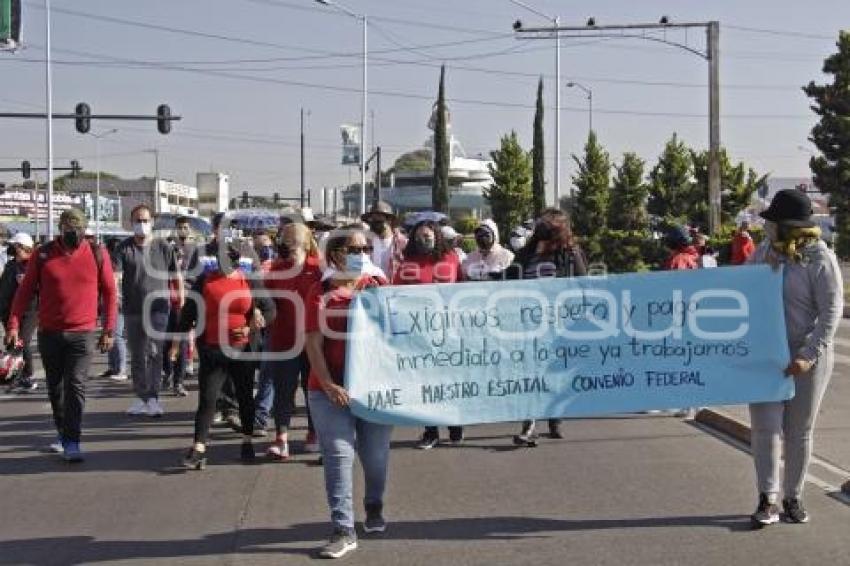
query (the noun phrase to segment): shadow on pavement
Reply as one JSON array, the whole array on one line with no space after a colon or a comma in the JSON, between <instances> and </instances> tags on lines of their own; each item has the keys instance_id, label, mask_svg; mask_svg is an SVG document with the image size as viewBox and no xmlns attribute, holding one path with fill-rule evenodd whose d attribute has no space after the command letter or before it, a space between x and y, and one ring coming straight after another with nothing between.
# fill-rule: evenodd
<instances>
[{"instance_id":1,"label":"shadow on pavement","mask_svg":"<svg viewBox=\"0 0 850 566\"><path fill-rule=\"evenodd\" d=\"M76 536L0 541L0 564L36 565L53 564L72 565L134 559L178 559L182 557L215 556L243 554L283 554L312 555L329 534L329 523L303 523L284 529L251 529L211 535L192 540L146 541L98 541L92 537ZM456 518L434 520L390 522L389 531L379 539L394 541L471 540L482 541L507 541L525 538L541 538L546 533L648 528L687 527L715 527L737 532L749 529L748 517L741 515L720 515L626 519L576 519L570 520L524 517ZM305 546L282 546L296 543L310 543Z\"/></svg>"}]
</instances>

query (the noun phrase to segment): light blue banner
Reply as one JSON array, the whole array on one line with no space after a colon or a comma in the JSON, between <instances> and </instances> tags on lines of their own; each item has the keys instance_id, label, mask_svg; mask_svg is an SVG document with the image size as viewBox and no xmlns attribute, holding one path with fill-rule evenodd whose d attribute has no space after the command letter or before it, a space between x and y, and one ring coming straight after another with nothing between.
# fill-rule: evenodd
<instances>
[{"instance_id":1,"label":"light blue banner","mask_svg":"<svg viewBox=\"0 0 850 566\"><path fill-rule=\"evenodd\" d=\"M583 416L781 400L793 397L793 381L782 374L789 361L782 302L782 276L765 265L577 278L390 287L377 288L360 293L351 308L345 378L355 415L371 421L399 425L457 425L574 416Z\"/></svg>"}]
</instances>

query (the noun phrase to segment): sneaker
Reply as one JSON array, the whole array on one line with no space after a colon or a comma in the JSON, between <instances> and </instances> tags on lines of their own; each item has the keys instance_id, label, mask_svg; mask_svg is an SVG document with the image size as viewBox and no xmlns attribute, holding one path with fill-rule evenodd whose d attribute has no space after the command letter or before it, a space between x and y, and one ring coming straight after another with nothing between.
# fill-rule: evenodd
<instances>
[{"instance_id":1,"label":"sneaker","mask_svg":"<svg viewBox=\"0 0 850 566\"><path fill-rule=\"evenodd\" d=\"M215 412L212 423L216 425L220 425L220 424L224 423L224 419L223 415L219 412Z\"/></svg>"},{"instance_id":2,"label":"sneaker","mask_svg":"<svg viewBox=\"0 0 850 566\"><path fill-rule=\"evenodd\" d=\"M333 534L327 543L319 550L319 556L323 558L335 559L340 558L357 548L357 539L353 533L348 533L337 529Z\"/></svg>"},{"instance_id":3,"label":"sneaker","mask_svg":"<svg viewBox=\"0 0 850 566\"><path fill-rule=\"evenodd\" d=\"M187 397L189 394L184 385L182 384L178 384L178 385L174 387L173 392L174 395L178 397Z\"/></svg>"},{"instance_id":4,"label":"sneaker","mask_svg":"<svg viewBox=\"0 0 850 566\"><path fill-rule=\"evenodd\" d=\"M462 444L464 440L464 435L462 430L457 431L453 430L450 430L449 435L449 440L452 445L458 446Z\"/></svg>"},{"instance_id":5,"label":"sneaker","mask_svg":"<svg viewBox=\"0 0 850 566\"><path fill-rule=\"evenodd\" d=\"M115 373L117 374L110 375L109 378L111 381L118 382L124 382L128 381L128 376L124 373Z\"/></svg>"},{"instance_id":6,"label":"sneaker","mask_svg":"<svg viewBox=\"0 0 850 566\"><path fill-rule=\"evenodd\" d=\"M80 447L79 442L68 441L64 445L64 452L63 457L66 462L73 463L78 463L83 461L84 457Z\"/></svg>"},{"instance_id":7,"label":"sneaker","mask_svg":"<svg viewBox=\"0 0 850 566\"><path fill-rule=\"evenodd\" d=\"M304 453L318 453L320 450L317 434L313 431L308 431L305 441L304 448Z\"/></svg>"},{"instance_id":8,"label":"sneaker","mask_svg":"<svg viewBox=\"0 0 850 566\"><path fill-rule=\"evenodd\" d=\"M241 433L242 431L242 426L241 421L238 415L234 414L229 414L224 419L225 422L233 431Z\"/></svg>"},{"instance_id":9,"label":"sneaker","mask_svg":"<svg viewBox=\"0 0 850 566\"><path fill-rule=\"evenodd\" d=\"M97 376L99 377L97 378L110 378L118 373L112 370L108 369Z\"/></svg>"},{"instance_id":10,"label":"sneaker","mask_svg":"<svg viewBox=\"0 0 850 566\"><path fill-rule=\"evenodd\" d=\"M549 425L549 438L554 439L564 439L563 435L560 429L560 424L553 424L555 423Z\"/></svg>"},{"instance_id":11,"label":"sneaker","mask_svg":"<svg viewBox=\"0 0 850 566\"><path fill-rule=\"evenodd\" d=\"M363 525L364 532L369 533L381 533L386 532L387 524L382 515L382 504L366 504L366 518Z\"/></svg>"},{"instance_id":12,"label":"sneaker","mask_svg":"<svg viewBox=\"0 0 850 566\"><path fill-rule=\"evenodd\" d=\"M533 447L537 445L534 421L524 421L520 434L513 436L513 443L516 445Z\"/></svg>"},{"instance_id":13,"label":"sneaker","mask_svg":"<svg viewBox=\"0 0 850 566\"><path fill-rule=\"evenodd\" d=\"M256 458L256 455L253 448L253 444L250 442L242 442L240 450L240 458L242 461L247 463L254 462Z\"/></svg>"},{"instance_id":14,"label":"sneaker","mask_svg":"<svg viewBox=\"0 0 850 566\"><path fill-rule=\"evenodd\" d=\"M155 418L162 417L164 413L164 409L163 407L157 398L150 398L147 403L147 415Z\"/></svg>"},{"instance_id":15,"label":"sneaker","mask_svg":"<svg viewBox=\"0 0 850 566\"><path fill-rule=\"evenodd\" d=\"M193 470L204 470L206 466L206 456L205 452L199 452L192 447L183 459L182 463L185 468Z\"/></svg>"},{"instance_id":16,"label":"sneaker","mask_svg":"<svg viewBox=\"0 0 850 566\"><path fill-rule=\"evenodd\" d=\"M759 496L759 503L756 512L750 516L752 526L755 529L760 529L764 527L779 522L779 510L776 504L770 502L767 494L761 493Z\"/></svg>"},{"instance_id":17,"label":"sneaker","mask_svg":"<svg viewBox=\"0 0 850 566\"><path fill-rule=\"evenodd\" d=\"M284 441L277 441L270 445L266 452L267 457L273 460L281 461L288 460L290 456L288 442Z\"/></svg>"},{"instance_id":18,"label":"sneaker","mask_svg":"<svg viewBox=\"0 0 850 566\"><path fill-rule=\"evenodd\" d=\"M137 399L126 411L128 415L135 416L148 415L148 403L141 399Z\"/></svg>"},{"instance_id":19,"label":"sneaker","mask_svg":"<svg viewBox=\"0 0 850 566\"><path fill-rule=\"evenodd\" d=\"M64 443L62 437L57 437L52 443L47 446L46 451L50 453L58 454L62 454L64 451Z\"/></svg>"},{"instance_id":20,"label":"sneaker","mask_svg":"<svg viewBox=\"0 0 850 566\"><path fill-rule=\"evenodd\" d=\"M265 424L261 425L255 422L254 427L251 435L255 438L266 438L268 435Z\"/></svg>"},{"instance_id":21,"label":"sneaker","mask_svg":"<svg viewBox=\"0 0 850 566\"><path fill-rule=\"evenodd\" d=\"M784 518L786 522L802 524L809 522L809 516L798 498L787 498L782 500L782 505L784 512Z\"/></svg>"},{"instance_id":22,"label":"sneaker","mask_svg":"<svg viewBox=\"0 0 850 566\"><path fill-rule=\"evenodd\" d=\"M421 450L429 450L435 447L439 442L439 437L435 435L425 432L421 438L416 447Z\"/></svg>"},{"instance_id":23,"label":"sneaker","mask_svg":"<svg viewBox=\"0 0 850 566\"><path fill-rule=\"evenodd\" d=\"M32 392L38 389L38 384L31 380L27 382L22 382L17 385L14 389L15 393L23 394Z\"/></svg>"}]
</instances>

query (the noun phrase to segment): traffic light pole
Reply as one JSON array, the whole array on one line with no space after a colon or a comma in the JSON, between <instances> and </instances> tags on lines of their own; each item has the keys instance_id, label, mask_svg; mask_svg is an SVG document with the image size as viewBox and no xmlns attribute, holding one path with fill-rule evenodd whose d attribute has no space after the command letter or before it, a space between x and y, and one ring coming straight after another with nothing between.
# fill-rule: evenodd
<instances>
[{"instance_id":1,"label":"traffic light pole","mask_svg":"<svg viewBox=\"0 0 850 566\"><path fill-rule=\"evenodd\" d=\"M52 84L51 45L51 19L50 0L45 0L46 42L45 48L46 110L46 130L47 187L48 225L47 229L48 239L52 240L54 235L53 187L54 182L53 169L53 117ZM36 216L38 211L36 206Z\"/></svg>"}]
</instances>

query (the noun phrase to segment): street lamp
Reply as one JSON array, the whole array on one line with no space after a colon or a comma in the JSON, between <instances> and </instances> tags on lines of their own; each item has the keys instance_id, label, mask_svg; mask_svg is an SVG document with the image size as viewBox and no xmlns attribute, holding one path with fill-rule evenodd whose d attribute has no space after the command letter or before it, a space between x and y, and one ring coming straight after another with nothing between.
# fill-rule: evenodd
<instances>
[{"instance_id":1,"label":"street lamp","mask_svg":"<svg viewBox=\"0 0 850 566\"><path fill-rule=\"evenodd\" d=\"M589 88L579 83L571 81L571 82L566 83L566 86L570 88L578 88L585 92L587 96L589 105L589 132L593 132L593 100L592 89Z\"/></svg>"},{"instance_id":2,"label":"street lamp","mask_svg":"<svg viewBox=\"0 0 850 566\"><path fill-rule=\"evenodd\" d=\"M553 17L543 13L519 0L511 0L512 3L548 21L552 21L555 44L555 139L554 179L555 206L560 208L560 117L561 105L560 98L561 94L560 83L560 35L558 31L560 20L557 16ZM513 25L515 31L522 31L522 22L518 20Z\"/></svg>"},{"instance_id":3,"label":"street lamp","mask_svg":"<svg viewBox=\"0 0 850 566\"><path fill-rule=\"evenodd\" d=\"M98 134L92 133L88 134L95 138L96 142L96 193L94 205L95 227L95 237L98 242L100 239L100 224L101 220L100 215L100 182L101 176L100 153L100 143L102 139L118 132L118 130L114 128Z\"/></svg>"},{"instance_id":4,"label":"street lamp","mask_svg":"<svg viewBox=\"0 0 850 566\"><path fill-rule=\"evenodd\" d=\"M144 153L150 153L154 154L155 160L155 171L154 194L154 200L153 205L155 214L161 212L160 207L161 201L159 185L160 180L159 163L159 150L155 148L151 149L143 150Z\"/></svg>"},{"instance_id":5,"label":"street lamp","mask_svg":"<svg viewBox=\"0 0 850 566\"><path fill-rule=\"evenodd\" d=\"M368 85L368 53L367 32L368 28L367 17L365 14L359 14L332 0L314 0L318 3L335 9L354 18L362 21L362 42L363 64L362 90L361 128L360 151L360 167L361 175L360 198L360 207L362 215L366 213L366 178L365 153L367 145L367 119Z\"/></svg>"}]
</instances>

